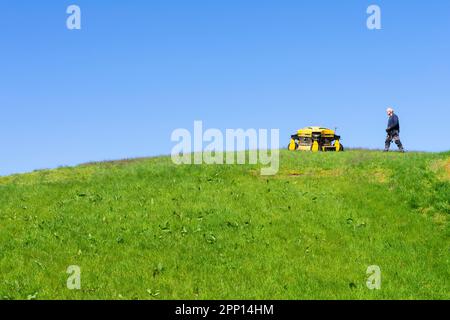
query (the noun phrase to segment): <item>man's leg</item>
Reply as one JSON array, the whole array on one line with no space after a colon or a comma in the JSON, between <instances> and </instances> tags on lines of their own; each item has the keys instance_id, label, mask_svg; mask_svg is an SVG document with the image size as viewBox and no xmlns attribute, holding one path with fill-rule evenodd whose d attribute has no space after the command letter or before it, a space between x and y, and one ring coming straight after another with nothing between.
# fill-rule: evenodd
<instances>
[{"instance_id":1,"label":"man's leg","mask_svg":"<svg viewBox=\"0 0 450 320\"><path fill-rule=\"evenodd\" d=\"M398 148L401 152L404 152L404 149L402 144L398 133L396 133L393 138L393 139L396 144Z\"/></svg>"},{"instance_id":2,"label":"man's leg","mask_svg":"<svg viewBox=\"0 0 450 320\"><path fill-rule=\"evenodd\" d=\"M384 151L387 152L389 151L392 140L392 138L390 134L387 134L387 136L385 142L385 147Z\"/></svg>"}]
</instances>

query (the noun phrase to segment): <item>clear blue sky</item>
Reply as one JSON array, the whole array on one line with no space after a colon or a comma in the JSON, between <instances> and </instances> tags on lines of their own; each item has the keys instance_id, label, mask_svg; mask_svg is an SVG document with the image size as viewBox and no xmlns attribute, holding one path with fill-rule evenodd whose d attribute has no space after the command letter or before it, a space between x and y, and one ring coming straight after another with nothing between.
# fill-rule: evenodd
<instances>
[{"instance_id":1,"label":"clear blue sky","mask_svg":"<svg viewBox=\"0 0 450 320\"><path fill-rule=\"evenodd\" d=\"M169 154L174 145L169 138L175 128L192 128L194 120L202 120L207 128L280 128L281 146L287 145L290 135L303 126L315 124L338 128L347 147L383 148L386 123L385 107L394 106L401 120L403 141L407 149L434 151L450 149L450 140L447 135L450 116L450 0L409 1L317 0L211 0L89 1L85 0L59 1L42 0L34 1L1 0L0 5L0 106L1 114L0 137L0 175L101 160ZM72 4L80 5L82 12L82 31L69 31L66 27L66 8ZM366 9L371 4L378 4L382 10L382 31L371 31L366 28Z\"/></svg>"}]
</instances>

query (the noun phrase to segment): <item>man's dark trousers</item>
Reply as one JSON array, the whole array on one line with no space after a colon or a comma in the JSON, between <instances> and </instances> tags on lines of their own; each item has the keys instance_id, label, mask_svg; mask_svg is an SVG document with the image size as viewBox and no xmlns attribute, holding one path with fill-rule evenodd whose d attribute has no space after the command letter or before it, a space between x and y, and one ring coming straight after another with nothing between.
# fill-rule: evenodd
<instances>
[{"instance_id":1,"label":"man's dark trousers","mask_svg":"<svg viewBox=\"0 0 450 320\"><path fill-rule=\"evenodd\" d=\"M398 147L400 151L404 151L403 145L402 144L400 140L399 131L397 130L393 130L388 132L387 137L385 143L385 151L389 151L391 143L394 141Z\"/></svg>"}]
</instances>

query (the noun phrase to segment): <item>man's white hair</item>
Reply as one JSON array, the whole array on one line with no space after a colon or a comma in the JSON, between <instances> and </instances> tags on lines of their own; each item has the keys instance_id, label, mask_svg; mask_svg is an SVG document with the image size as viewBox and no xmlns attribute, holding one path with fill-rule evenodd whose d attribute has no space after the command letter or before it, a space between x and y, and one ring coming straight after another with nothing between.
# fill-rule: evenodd
<instances>
[{"instance_id":1,"label":"man's white hair","mask_svg":"<svg viewBox=\"0 0 450 320\"><path fill-rule=\"evenodd\" d=\"M393 114L394 110L393 108L387 108L386 112L387 111L388 112L392 112Z\"/></svg>"}]
</instances>

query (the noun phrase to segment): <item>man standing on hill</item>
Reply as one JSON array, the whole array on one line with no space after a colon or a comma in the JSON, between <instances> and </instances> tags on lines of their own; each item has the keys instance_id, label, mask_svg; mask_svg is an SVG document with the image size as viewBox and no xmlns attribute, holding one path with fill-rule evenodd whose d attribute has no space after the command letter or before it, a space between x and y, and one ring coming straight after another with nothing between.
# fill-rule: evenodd
<instances>
[{"instance_id":1,"label":"man standing on hill","mask_svg":"<svg viewBox=\"0 0 450 320\"><path fill-rule=\"evenodd\" d=\"M388 126L386 130L387 134L387 137L385 143L385 152L388 152L390 148L392 141L394 141L398 147L400 151L400 152L404 152L404 149L402 143L401 143L399 134L400 132L400 125L398 116L395 114L393 109L389 107L386 111L389 118L388 122Z\"/></svg>"}]
</instances>

